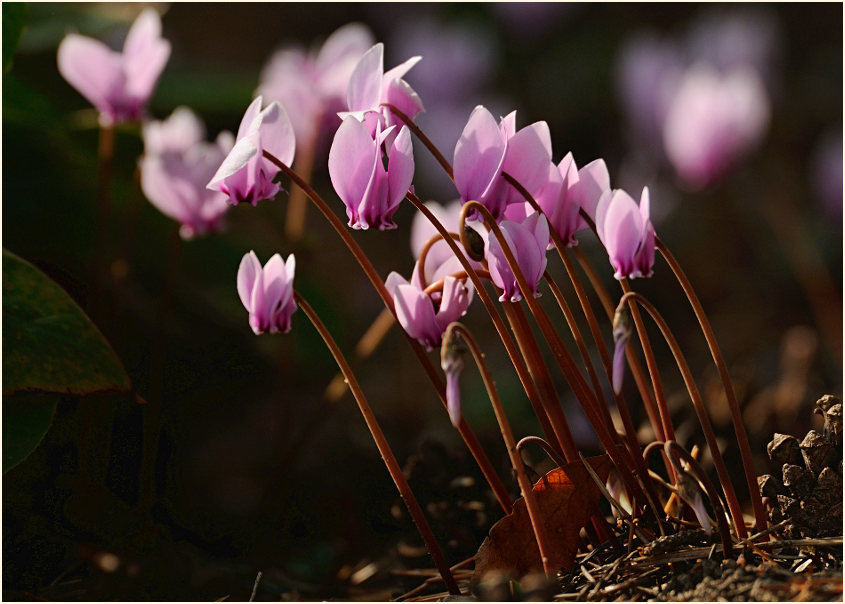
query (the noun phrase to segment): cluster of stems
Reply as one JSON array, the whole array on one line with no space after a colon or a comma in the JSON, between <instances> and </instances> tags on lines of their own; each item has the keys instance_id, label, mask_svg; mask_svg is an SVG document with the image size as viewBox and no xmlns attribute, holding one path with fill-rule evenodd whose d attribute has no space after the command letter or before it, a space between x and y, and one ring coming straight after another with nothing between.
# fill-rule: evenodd
<instances>
[{"instance_id":1,"label":"cluster of stems","mask_svg":"<svg viewBox=\"0 0 845 604\"><path fill-rule=\"evenodd\" d=\"M485 206L475 200L463 204L457 233L449 232L410 189L406 197L438 231L420 253L420 268L431 245L441 239L448 244L463 269L451 276L471 283L490 318L543 431L551 458L567 462L582 460L553 380L554 370L559 371L589 421L601 446L611 459L634 510L627 517L664 535L669 519L660 504L661 481L654 480L625 397L617 393L607 396L600 374L612 381L611 356L578 269L580 265L609 319L615 314L612 299L583 252L566 246L551 228L552 241L574 291L602 365L597 369L590 356L590 348L559 285L548 271L543 274L577 349L581 365L576 362L554 320L534 296L499 225ZM677 444L656 360L639 311L640 306L653 318L676 360L716 468L721 493L696 464L695 478L703 485L718 520L724 551L730 551L731 529L739 541L748 536L740 505L691 371L666 321L652 304L624 279L620 280L622 295L615 310L627 308L633 319L647 369L641 367L633 343L628 343L624 353L649 421L659 443L665 443L663 459L670 481L678 481L685 470L677 463L678 456L689 464L689 454ZM350 367L324 325L298 292L295 298L327 344L359 406L388 469L450 593L460 593L444 555L412 493ZM525 499L545 572L552 577L559 569L549 568L549 538L533 495L514 436L481 351L469 330L460 323L451 323L444 336L444 346L459 339L466 343L481 374L522 494ZM748 442L726 366L704 312L686 276L662 241L656 243L691 303L719 371L731 409L758 531L766 529L766 520L756 483ZM479 260L477 245L465 223L471 213L481 218L489 236L497 239L518 285L523 301L495 304L487 288L494 287L487 269L475 269L471 260ZM263 156L275 164L316 206L348 248L379 295L389 316L397 319L393 299L373 265L344 224L305 179L265 150ZM460 417L457 428L506 515L512 510L512 498L468 423ZM448 406L444 382L419 342L404 334L440 401ZM414 123L394 107L388 106L420 139L452 177L451 165ZM596 510L588 533L599 539L611 537L606 523ZM515 179L503 175L539 213L543 210ZM536 325L554 362L550 365L531 327L529 315ZM420 279L428 294L443 287L443 281L427 284ZM617 408L622 426L614 424L608 398ZM731 521L724 517L721 496L727 503ZM590 217L582 213L594 230Z\"/></svg>"}]
</instances>

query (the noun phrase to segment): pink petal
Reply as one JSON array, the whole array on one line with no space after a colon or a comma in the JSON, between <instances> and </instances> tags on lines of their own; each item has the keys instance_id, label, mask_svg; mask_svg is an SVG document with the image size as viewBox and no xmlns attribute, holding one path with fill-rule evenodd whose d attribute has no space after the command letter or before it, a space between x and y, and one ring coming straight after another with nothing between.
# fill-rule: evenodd
<instances>
[{"instance_id":1,"label":"pink petal","mask_svg":"<svg viewBox=\"0 0 845 604\"><path fill-rule=\"evenodd\" d=\"M410 58L401 64L389 70L388 72L384 73L383 80L384 83L389 83L395 80L399 80L415 65L423 58L420 56L415 56Z\"/></svg>"},{"instance_id":2,"label":"pink petal","mask_svg":"<svg viewBox=\"0 0 845 604\"><path fill-rule=\"evenodd\" d=\"M480 200L491 190L501 170L505 155L505 143L498 125L490 112L480 104L473 111L456 145L454 156L454 181L463 201Z\"/></svg>"},{"instance_id":3,"label":"pink petal","mask_svg":"<svg viewBox=\"0 0 845 604\"><path fill-rule=\"evenodd\" d=\"M261 107L263 100L261 96L257 96L248 107L241 121L236 138L237 141L247 136L253 131L253 123L261 111Z\"/></svg>"},{"instance_id":4,"label":"pink petal","mask_svg":"<svg viewBox=\"0 0 845 604\"><path fill-rule=\"evenodd\" d=\"M295 134L291 123L283 107L277 102L273 102L261 112L256 120L259 124L261 148L274 156L284 164L290 166L293 160L295 152ZM267 164L267 168L275 174L279 170L269 160L265 160Z\"/></svg>"},{"instance_id":5,"label":"pink petal","mask_svg":"<svg viewBox=\"0 0 845 604\"><path fill-rule=\"evenodd\" d=\"M243 169L258 152L258 147L255 140L256 136L249 138L242 138L237 141L206 187L213 190L224 191L221 187L224 180L234 175Z\"/></svg>"},{"instance_id":6,"label":"pink petal","mask_svg":"<svg viewBox=\"0 0 845 604\"><path fill-rule=\"evenodd\" d=\"M548 166L552 158L550 133L547 122L537 122L522 129L507 141L507 149L502 170L517 180L535 199L537 194L547 182L549 173ZM516 189L512 188L511 201L523 199Z\"/></svg>"},{"instance_id":7,"label":"pink petal","mask_svg":"<svg viewBox=\"0 0 845 604\"><path fill-rule=\"evenodd\" d=\"M347 92L347 103L349 111L363 111L377 108L380 100L384 70L383 65L383 43L377 43L362 56L350 77Z\"/></svg>"},{"instance_id":8,"label":"pink petal","mask_svg":"<svg viewBox=\"0 0 845 604\"><path fill-rule=\"evenodd\" d=\"M336 133L329 153L328 164L329 172L332 183L338 195L348 208L356 208L363 198L369 186L373 173L373 160L375 147L374 142L365 126L351 116L344 119Z\"/></svg>"},{"instance_id":9,"label":"pink petal","mask_svg":"<svg viewBox=\"0 0 845 604\"><path fill-rule=\"evenodd\" d=\"M610 179L606 164L603 159L597 159L578 170L579 183L578 188L581 206L589 216L595 218L597 205L600 198L604 192L610 190Z\"/></svg>"},{"instance_id":10,"label":"pink petal","mask_svg":"<svg viewBox=\"0 0 845 604\"><path fill-rule=\"evenodd\" d=\"M250 251L248 254L244 255L240 264L237 276L237 287L239 296L244 306L248 311L252 311L252 294L258 276L261 272L261 264L254 252Z\"/></svg>"},{"instance_id":11,"label":"pink petal","mask_svg":"<svg viewBox=\"0 0 845 604\"><path fill-rule=\"evenodd\" d=\"M98 110L104 111L108 110L110 96L124 83L120 55L112 51L101 42L90 38L75 34L68 34L59 45L57 56L58 68L63 77Z\"/></svg>"},{"instance_id":12,"label":"pink petal","mask_svg":"<svg viewBox=\"0 0 845 604\"><path fill-rule=\"evenodd\" d=\"M414 162L412 141L409 129L403 125L393 143L389 154L388 167L389 198L388 213L392 212L405 197L413 179L415 166Z\"/></svg>"},{"instance_id":13,"label":"pink petal","mask_svg":"<svg viewBox=\"0 0 845 604\"><path fill-rule=\"evenodd\" d=\"M133 23L128 32L124 43L123 52L124 57L130 59L144 57L161 37L161 21L157 12L151 8L147 8L139 14Z\"/></svg>"}]
</instances>

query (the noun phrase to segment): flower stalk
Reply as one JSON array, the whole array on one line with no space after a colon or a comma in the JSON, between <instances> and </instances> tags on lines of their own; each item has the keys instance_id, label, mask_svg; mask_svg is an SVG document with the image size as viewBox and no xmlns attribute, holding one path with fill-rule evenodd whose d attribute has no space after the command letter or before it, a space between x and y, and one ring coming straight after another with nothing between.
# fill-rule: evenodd
<instances>
[{"instance_id":1,"label":"flower stalk","mask_svg":"<svg viewBox=\"0 0 845 604\"><path fill-rule=\"evenodd\" d=\"M350 366L328 330L314 310L298 292L294 291L294 298L298 306L309 319L327 346L347 381L382 458L430 554L448 589L450 594L457 595L461 593L443 553L393 453Z\"/></svg>"}]
</instances>

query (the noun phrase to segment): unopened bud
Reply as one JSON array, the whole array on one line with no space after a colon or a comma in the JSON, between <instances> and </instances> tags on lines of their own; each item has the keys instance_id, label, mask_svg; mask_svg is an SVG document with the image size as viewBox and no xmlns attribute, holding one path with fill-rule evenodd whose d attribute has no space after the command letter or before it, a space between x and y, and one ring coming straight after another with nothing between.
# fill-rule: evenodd
<instances>
[{"instance_id":1,"label":"unopened bud","mask_svg":"<svg viewBox=\"0 0 845 604\"><path fill-rule=\"evenodd\" d=\"M633 333L632 322L630 312L626 305L622 305L616 308L613 321L614 354L612 365L612 383L614 392L618 395L621 391L624 371L624 352L628 341Z\"/></svg>"},{"instance_id":2,"label":"unopened bud","mask_svg":"<svg viewBox=\"0 0 845 604\"><path fill-rule=\"evenodd\" d=\"M466 347L458 333L450 327L445 332L441 346L441 368L444 372L446 377L446 398L447 408L452 424L457 427L461 419L460 387L459 377L464 365L463 358Z\"/></svg>"},{"instance_id":3,"label":"unopened bud","mask_svg":"<svg viewBox=\"0 0 845 604\"><path fill-rule=\"evenodd\" d=\"M475 261L480 262L484 260L485 243L480 234L474 229L465 223L464 228L467 243L466 250L469 258Z\"/></svg>"}]
</instances>

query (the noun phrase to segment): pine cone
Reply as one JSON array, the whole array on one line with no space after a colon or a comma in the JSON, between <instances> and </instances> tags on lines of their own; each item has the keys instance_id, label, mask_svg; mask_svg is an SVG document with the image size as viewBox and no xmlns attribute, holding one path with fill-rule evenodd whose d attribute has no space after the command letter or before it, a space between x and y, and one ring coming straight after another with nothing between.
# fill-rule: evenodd
<instances>
[{"instance_id":1,"label":"pine cone","mask_svg":"<svg viewBox=\"0 0 845 604\"><path fill-rule=\"evenodd\" d=\"M816 402L814 412L824 417L823 431L810 430L800 441L795 436L775 433L773 440L767 445L767 453L773 464L780 469L779 476L768 474L758 477L758 486L768 510L770 522L774 524L786 519L792 520L782 531L784 538L822 537L842 534L842 403L836 396L825 395Z\"/></svg>"}]
</instances>

